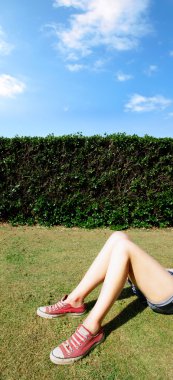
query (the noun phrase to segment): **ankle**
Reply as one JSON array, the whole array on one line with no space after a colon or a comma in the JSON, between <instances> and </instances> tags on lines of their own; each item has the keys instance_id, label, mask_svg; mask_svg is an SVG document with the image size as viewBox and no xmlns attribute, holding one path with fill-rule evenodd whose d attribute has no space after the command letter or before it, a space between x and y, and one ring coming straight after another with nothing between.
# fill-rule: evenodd
<instances>
[{"instance_id":1,"label":"ankle","mask_svg":"<svg viewBox=\"0 0 173 380\"><path fill-rule=\"evenodd\" d=\"M66 302L70 304L71 306L76 307L81 307L79 306L83 305L84 301L83 303L84 300L80 297L75 297L71 295L67 295L69 296L67 297Z\"/></svg>"},{"instance_id":2,"label":"ankle","mask_svg":"<svg viewBox=\"0 0 173 380\"><path fill-rule=\"evenodd\" d=\"M97 321L91 321L91 320L87 318L83 323L84 327L86 327L86 329L90 331L93 335L96 335L99 331L101 328L101 323Z\"/></svg>"}]
</instances>

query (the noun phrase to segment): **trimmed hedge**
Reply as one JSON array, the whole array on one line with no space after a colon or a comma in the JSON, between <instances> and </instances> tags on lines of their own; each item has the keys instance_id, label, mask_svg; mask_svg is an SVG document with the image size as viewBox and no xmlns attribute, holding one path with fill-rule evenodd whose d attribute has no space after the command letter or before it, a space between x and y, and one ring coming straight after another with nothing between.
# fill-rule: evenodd
<instances>
[{"instance_id":1,"label":"trimmed hedge","mask_svg":"<svg viewBox=\"0 0 173 380\"><path fill-rule=\"evenodd\" d=\"M37 223L48 225L80 226L89 228L107 226L117 229L124 229L130 227L173 226L173 139L169 138L158 139L147 136L141 138L137 136L128 136L124 134L109 135L104 137L99 136L85 137L79 134L70 136L56 137L52 135L45 138L36 137L32 138L28 137L0 138L0 174L1 178L0 189L1 193L0 212L1 221L8 221L14 224L30 224Z\"/></svg>"}]
</instances>

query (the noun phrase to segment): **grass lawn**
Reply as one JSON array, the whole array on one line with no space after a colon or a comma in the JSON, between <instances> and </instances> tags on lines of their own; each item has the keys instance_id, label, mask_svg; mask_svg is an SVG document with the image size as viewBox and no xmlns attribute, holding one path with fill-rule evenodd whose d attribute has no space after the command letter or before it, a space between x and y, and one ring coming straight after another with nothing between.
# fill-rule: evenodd
<instances>
[{"instance_id":1,"label":"grass lawn","mask_svg":"<svg viewBox=\"0 0 173 380\"><path fill-rule=\"evenodd\" d=\"M1 341L0 380L80 380L103 380L150 380L154 379L164 380L173 378L173 316L159 315L144 306L132 295L128 286L123 291L119 299L114 305L105 320L106 340L81 361L69 366L57 366L52 364L49 359L50 350L72 334L83 318L63 318L52 320L43 319L36 316L36 307L43 305L53 303L71 290L77 283L111 233L108 229L91 230L79 229L68 229L61 227L52 228L34 227L12 227L8 225L0 225L0 234L1 253L0 260L0 280L1 284L0 301L1 308L0 317ZM173 229L161 230L137 230L128 231L131 238L159 260L163 265L173 267ZM98 295L99 289L96 289L87 299L89 309L92 307Z\"/></svg>"}]
</instances>

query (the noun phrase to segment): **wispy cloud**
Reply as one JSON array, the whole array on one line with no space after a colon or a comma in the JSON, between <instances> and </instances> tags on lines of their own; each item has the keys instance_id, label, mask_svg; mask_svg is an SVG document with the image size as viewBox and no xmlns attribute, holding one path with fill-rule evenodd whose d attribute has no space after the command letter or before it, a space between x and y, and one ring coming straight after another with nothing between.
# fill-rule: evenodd
<instances>
[{"instance_id":1,"label":"wispy cloud","mask_svg":"<svg viewBox=\"0 0 173 380\"><path fill-rule=\"evenodd\" d=\"M23 93L25 91L26 87L25 83L24 83L15 77L6 74L2 74L1 76L0 74L0 97L7 98L12 98L19 94Z\"/></svg>"},{"instance_id":2,"label":"wispy cloud","mask_svg":"<svg viewBox=\"0 0 173 380\"><path fill-rule=\"evenodd\" d=\"M70 64L66 65L66 67L69 71L73 72L77 72L82 70L86 68L86 66L85 65L74 63L76 64Z\"/></svg>"},{"instance_id":3,"label":"wispy cloud","mask_svg":"<svg viewBox=\"0 0 173 380\"><path fill-rule=\"evenodd\" d=\"M173 51L172 49L169 53L170 56L173 57Z\"/></svg>"},{"instance_id":4,"label":"wispy cloud","mask_svg":"<svg viewBox=\"0 0 173 380\"><path fill-rule=\"evenodd\" d=\"M125 110L128 111L141 113L139 112L148 112L158 110L163 110L170 106L173 102L171 99L168 99L161 95L156 95L152 97L148 97L138 94L133 94L129 101L125 106Z\"/></svg>"},{"instance_id":5,"label":"wispy cloud","mask_svg":"<svg viewBox=\"0 0 173 380\"><path fill-rule=\"evenodd\" d=\"M53 4L55 8L56 7L62 7L60 6L68 7L81 8L81 9L85 8L86 5L88 1L86 0L54 0Z\"/></svg>"},{"instance_id":6,"label":"wispy cloud","mask_svg":"<svg viewBox=\"0 0 173 380\"><path fill-rule=\"evenodd\" d=\"M108 61L108 60L101 59L97 59L96 61L89 65L88 64L76 63L73 62L66 64L66 67L69 71L74 72L78 72L84 70L99 72L103 71L105 70L105 66Z\"/></svg>"},{"instance_id":7,"label":"wispy cloud","mask_svg":"<svg viewBox=\"0 0 173 380\"><path fill-rule=\"evenodd\" d=\"M168 117L171 118L173 118L173 112L169 112L171 113L168 113Z\"/></svg>"},{"instance_id":8,"label":"wispy cloud","mask_svg":"<svg viewBox=\"0 0 173 380\"><path fill-rule=\"evenodd\" d=\"M126 74L120 71L118 71L115 76L117 81L122 82L123 82L133 79L133 76L129 74Z\"/></svg>"},{"instance_id":9,"label":"wispy cloud","mask_svg":"<svg viewBox=\"0 0 173 380\"><path fill-rule=\"evenodd\" d=\"M85 57L91 54L96 47L103 46L109 49L121 51L129 50L137 47L138 44L141 37L145 35L151 30L147 20L147 12L151 0L96 0L54 0L53 5L57 7L71 7L73 12L68 13L68 26L56 24L50 25L55 33L58 41L57 46L64 55L66 59L80 59L81 57Z\"/></svg>"},{"instance_id":10,"label":"wispy cloud","mask_svg":"<svg viewBox=\"0 0 173 380\"><path fill-rule=\"evenodd\" d=\"M144 72L147 76L151 76L158 71L158 66L156 65L150 65Z\"/></svg>"},{"instance_id":11,"label":"wispy cloud","mask_svg":"<svg viewBox=\"0 0 173 380\"><path fill-rule=\"evenodd\" d=\"M108 60L103 59L99 58L101 59L97 59L94 63L93 68L94 66L94 70L98 71L103 70L103 69L106 64Z\"/></svg>"},{"instance_id":12,"label":"wispy cloud","mask_svg":"<svg viewBox=\"0 0 173 380\"><path fill-rule=\"evenodd\" d=\"M6 34L0 25L0 55L9 55L14 48L14 44L13 46L12 44L8 42Z\"/></svg>"}]
</instances>

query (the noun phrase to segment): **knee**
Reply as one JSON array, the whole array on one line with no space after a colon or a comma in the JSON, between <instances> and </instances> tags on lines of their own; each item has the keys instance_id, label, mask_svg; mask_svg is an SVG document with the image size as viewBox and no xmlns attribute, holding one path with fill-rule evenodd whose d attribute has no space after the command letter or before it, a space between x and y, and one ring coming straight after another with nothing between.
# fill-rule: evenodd
<instances>
[{"instance_id":1,"label":"knee","mask_svg":"<svg viewBox=\"0 0 173 380\"><path fill-rule=\"evenodd\" d=\"M122 260L125 260L126 263L128 261L130 256L129 255L129 246L130 242L126 236L125 234L125 237L123 236L120 237L120 236L115 240L112 246L112 249L111 256L121 257L120 261L121 260L120 262L122 262Z\"/></svg>"},{"instance_id":2,"label":"knee","mask_svg":"<svg viewBox=\"0 0 173 380\"><path fill-rule=\"evenodd\" d=\"M111 240L115 243L119 242L120 241L129 240L128 236L125 232L119 231L115 231L117 232L112 233L111 238Z\"/></svg>"}]
</instances>

